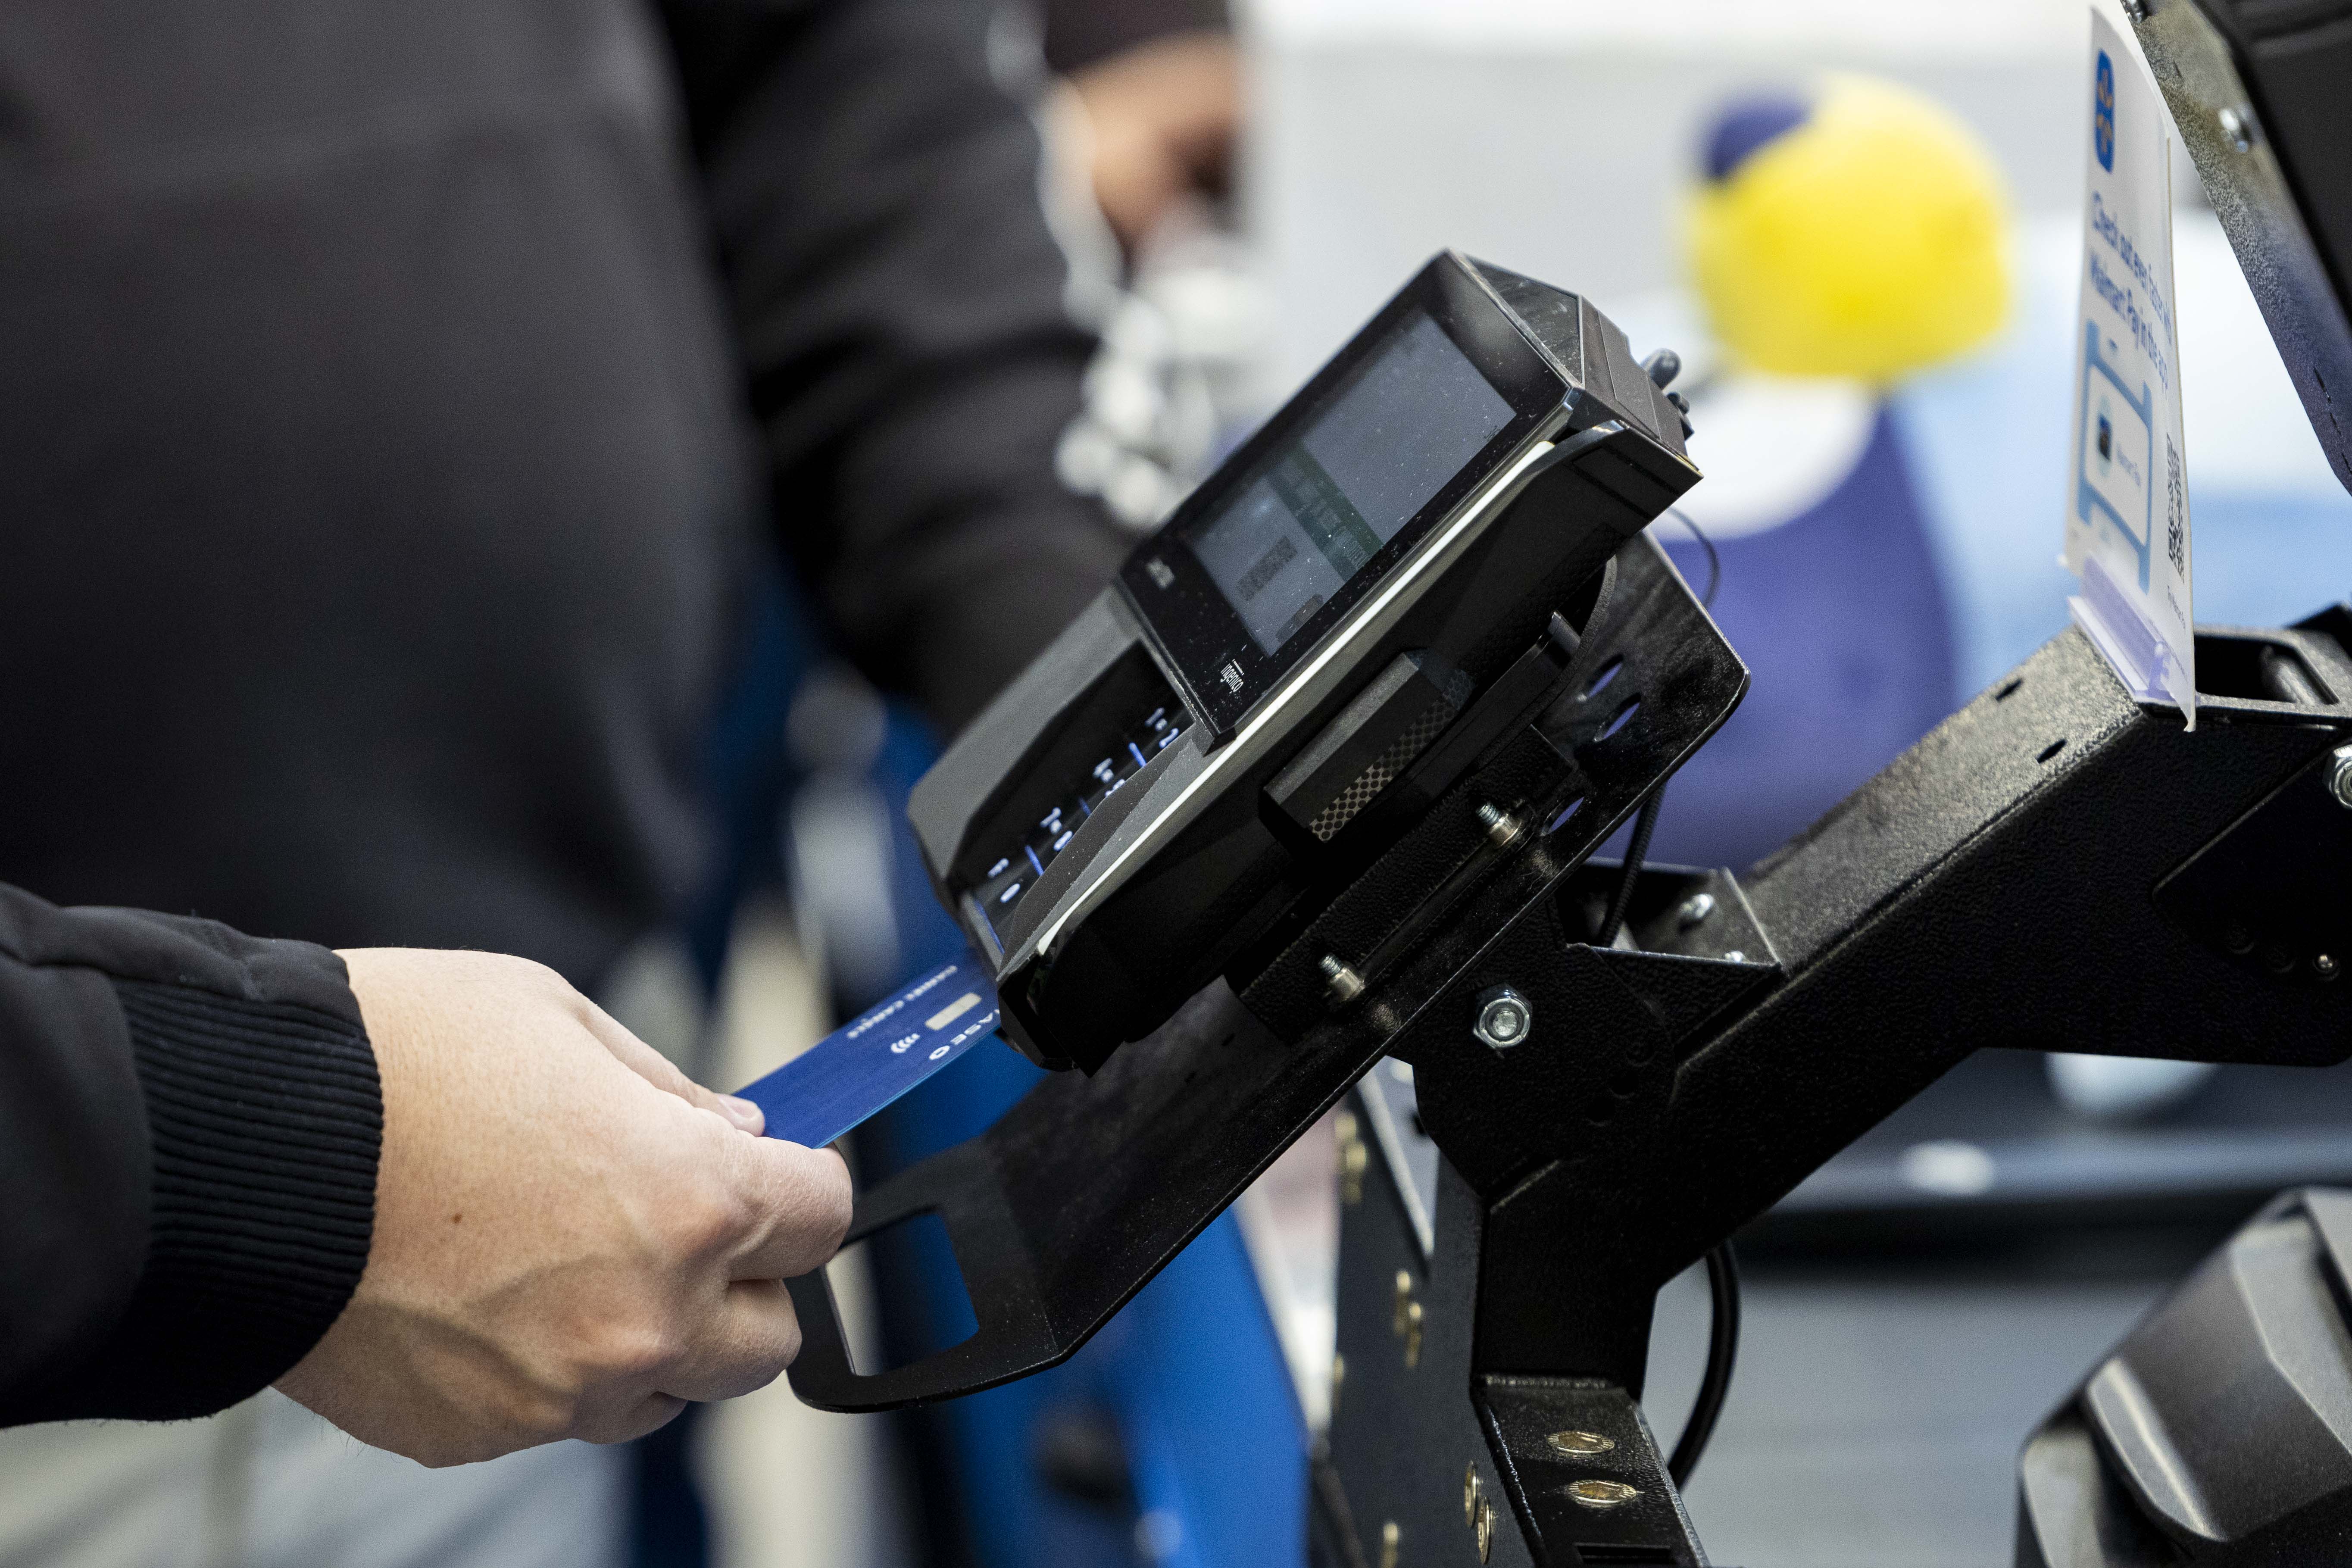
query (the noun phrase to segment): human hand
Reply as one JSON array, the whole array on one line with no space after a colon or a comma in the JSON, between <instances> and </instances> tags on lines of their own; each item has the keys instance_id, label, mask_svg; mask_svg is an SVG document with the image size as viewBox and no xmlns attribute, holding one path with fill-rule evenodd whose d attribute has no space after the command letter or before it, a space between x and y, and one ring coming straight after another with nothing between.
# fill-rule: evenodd
<instances>
[{"instance_id":1,"label":"human hand","mask_svg":"<svg viewBox=\"0 0 2352 1568\"><path fill-rule=\"evenodd\" d=\"M1091 174L1097 199L1108 221L1131 253L1144 241L1170 205L1189 192L1220 190L1225 182L1241 113L1238 52L1231 37L1212 32L1171 36L1134 47L1076 71L1069 84L1086 110L1091 142Z\"/></svg>"},{"instance_id":2,"label":"human hand","mask_svg":"<svg viewBox=\"0 0 2352 1568\"><path fill-rule=\"evenodd\" d=\"M480 953L376 948L341 952L376 1053L384 1101L384 1129L371 1254L353 1298L326 1335L277 1386L360 1440L435 1466L468 1462L562 1438L621 1441L660 1427L689 1402L729 1398L769 1384L797 1353L801 1335L782 1279L822 1266L836 1250L851 1215L850 1182L838 1155L761 1137L759 1108L700 1088L549 970L523 960Z\"/></svg>"}]
</instances>

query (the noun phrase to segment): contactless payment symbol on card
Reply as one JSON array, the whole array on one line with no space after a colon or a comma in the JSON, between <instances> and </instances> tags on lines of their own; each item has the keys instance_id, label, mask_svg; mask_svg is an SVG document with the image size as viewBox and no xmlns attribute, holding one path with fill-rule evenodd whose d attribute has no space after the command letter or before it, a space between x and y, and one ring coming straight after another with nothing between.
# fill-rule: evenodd
<instances>
[{"instance_id":1,"label":"contactless payment symbol on card","mask_svg":"<svg viewBox=\"0 0 2352 1568\"><path fill-rule=\"evenodd\" d=\"M978 961L969 956L929 973L738 1093L761 1106L767 1118L767 1135L814 1147L829 1144L952 1062L972 1045L993 1035L1000 1019L993 983Z\"/></svg>"}]
</instances>

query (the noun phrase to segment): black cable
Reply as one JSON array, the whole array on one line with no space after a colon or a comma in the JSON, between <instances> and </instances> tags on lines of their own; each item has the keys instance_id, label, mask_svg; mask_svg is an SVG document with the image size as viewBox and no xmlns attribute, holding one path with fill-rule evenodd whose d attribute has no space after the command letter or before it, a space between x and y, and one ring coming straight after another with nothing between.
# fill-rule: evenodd
<instances>
[{"instance_id":1,"label":"black cable","mask_svg":"<svg viewBox=\"0 0 2352 1568\"><path fill-rule=\"evenodd\" d=\"M1740 1315L1738 1270L1730 1241L1725 1240L1705 1255L1712 1307L1708 1355L1698 1394L1668 1463L1668 1474L1678 1489L1686 1486L1711 1438L1726 1401L1737 1357ZM1612 947L1622 926L1654 829L1664 789L1663 781L1645 799L1636 817L1615 893L1593 946ZM1701 597L1702 607L1710 607L1721 583L1721 561L1714 541L1678 507L1667 510L1691 533L1706 554L1709 569L1708 584Z\"/></svg>"},{"instance_id":2,"label":"black cable","mask_svg":"<svg viewBox=\"0 0 2352 1568\"><path fill-rule=\"evenodd\" d=\"M1688 531L1701 546L1707 558L1709 572L1707 585L1701 598L1702 607L1710 607L1719 587L1721 576L1721 563L1717 546L1702 529L1679 507L1668 507L1668 512Z\"/></svg>"},{"instance_id":3,"label":"black cable","mask_svg":"<svg viewBox=\"0 0 2352 1568\"><path fill-rule=\"evenodd\" d=\"M1710 1439L1724 1405L1734 1370L1739 1332L1740 1298L1738 1273L1731 1243L1727 1239L1705 1255L1713 1310L1707 1361L1697 1397L1668 1463L1668 1473L1677 1489L1685 1488Z\"/></svg>"},{"instance_id":4,"label":"black cable","mask_svg":"<svg viewBox=\"0 0 2352 1568\"><path fill-rule=\"evenodd\" d=\"M1664 786L1663 781L1643 803L1637 816L1616 890L1592 945L1604 948L1613 946L1622 929L1654 829ZM1710 606L1721 582L1721 563L1715 543L1680 508L1669 507L1667 510L1687 529L1705 550L1709 564L1709 580L1701 600L1703 607Z\"/></svg>"},{"instance_id":5,"label":"black cable","mask_svg":"<svg viewBox=\"0 0 2352 1568\"><path fill-rule=\"evenodd\" d=\"M1604 948L1613 946L1622 927L1634 888L1640 875L1656 822L1664 786L1663 781L1643 802L1636 816L1621 872L1619 881L1601 927L1593 938L1591 946Z\"/></svg>"}]
</instances>

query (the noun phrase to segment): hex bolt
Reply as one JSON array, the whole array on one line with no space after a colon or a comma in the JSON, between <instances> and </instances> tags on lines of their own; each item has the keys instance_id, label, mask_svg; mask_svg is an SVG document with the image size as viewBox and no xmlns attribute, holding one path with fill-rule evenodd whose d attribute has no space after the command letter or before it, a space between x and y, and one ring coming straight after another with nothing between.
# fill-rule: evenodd
<instances>
[{"instance_id":1,"label":"hex bolt","mask_svg":"<svg viewBox=\"0 0 2352 1568\"><path fill-rule=\"evenodd\" d=\"M1679 928L1687 931L1704 922L1715 910L1717 901L1711 893L1699 892L1687 899L1679 908L1677 914Z\"/></svg>"},{"instance_id":2,"label":"hex bolt","mask_svg":"<svg viewBox=\"0 0 2352 1568\"><path fill-rule=\"evenodd\" d=\"M1525 1041L1532 1027L1532 1005L1512 987L1506 985L1488 989L1477 996L1474 1035L1483 1044L1497 1051L1505 1051Z\"/></svg>"},{"instance_id":3,"label":"hex bolt","mask_svg":"<svg viewBox=\"0 0 2352 1568\"><path fill-rule=\"evenodd\" d=\"M1325 978L1328 993L1336 1004L1344 1005L1355 999L1366 989L1363 978L1355 969L1335 955L1326 953L1320 961L1320 970Z\"/></svg>"},{"instance_id":4,"label":"hex bolt","mask_svg":"<svg viewBox=\"0 0 2352 1568\"><path fill-rule=\"evenodd\" d=\"M2352 744L2337 747L2332 753L2327 776L2328 789L2338 804L2352 810Z\"/></svg>"}]
</instances>

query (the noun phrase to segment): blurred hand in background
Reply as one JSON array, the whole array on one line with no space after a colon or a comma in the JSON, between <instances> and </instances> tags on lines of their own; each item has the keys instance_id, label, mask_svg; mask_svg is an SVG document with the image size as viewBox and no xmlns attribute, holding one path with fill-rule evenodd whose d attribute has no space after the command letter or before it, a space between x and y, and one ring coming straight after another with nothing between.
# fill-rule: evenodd
<instances>
[{"instance_id":1,"label":"blurred hand in background","mask_svg":"<svg viewBox=\"0 0 2352 1568\"><path fill-rule=\"evenodd\" d=\"M1106 218L1131 257L1175 204L1191 194L1223 195L1227 188L1240 118L1239 62L1236 46L1227 33L1202 31L1155 39L1082 68L1068 79L1085 110L1091 136L1092 186Z\"/></svg>"},{"instance_id":2,"label":"blurred hand in background","mask_svg":"<svg viewBox=\"0 0 2352 1568\"><path fill-rule=\"evenodd\" d=\"M1239 52L1232 37L1225 0L1039 0L1038 19L1045 64L1068 83L1085 121L1086 157L1095 198L1131 261L1164 219L1190 196L1222 197L1227 191L1241 115Z\"/></svg>"}]
</instances>

